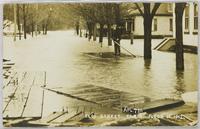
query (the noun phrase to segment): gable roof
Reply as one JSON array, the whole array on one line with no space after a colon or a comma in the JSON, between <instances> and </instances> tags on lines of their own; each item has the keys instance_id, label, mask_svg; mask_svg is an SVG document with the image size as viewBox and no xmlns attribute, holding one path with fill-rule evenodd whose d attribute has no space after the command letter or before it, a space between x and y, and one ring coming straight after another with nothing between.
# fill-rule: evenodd
<instances>
[{"instance_id":1,"label":"gable roof","mask_svg":"<svg viewBox=\"0 0 200 129\"><path fill-rule=\"evenodd\" d=\"M158 9L155 16L173 16L173 11L169 10L169 6L172 6L174 4L170 3L162 3ZM141 16L140 12L139 11L135 6L134 9L132 9L128 10L129 14L129 16ZM142 3L140 3L139 6L140 6L142 11L144 10ZM151 4L151 10L153 8L154 4Z\"/></svg>"}]
</instances>

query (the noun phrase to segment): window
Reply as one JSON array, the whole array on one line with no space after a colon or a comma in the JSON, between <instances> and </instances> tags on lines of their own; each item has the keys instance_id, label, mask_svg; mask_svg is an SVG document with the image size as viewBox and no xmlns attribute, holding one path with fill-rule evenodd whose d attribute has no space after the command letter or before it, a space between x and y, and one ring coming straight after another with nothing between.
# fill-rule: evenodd
<instances>
[{"instance_id":1,"label":"window","mask_svg":"<svg viewBox=\"0 0 200 129\"><path fill-rule=\"evenodd\" d=\"M168 3L168 12L172 12L173 11L172 7L173 9L173 4L172 3Z\"/></svg>"},{"instance_id":2,"label":"window","mask_svg":"<svg viewBox=\"0 0 200 129\"><path fill-rule=\"evenodd\" d=\"M134 31L135 27L134 29L135 25L134 27L135 22L134 24L134 19L131 19L126 21L126 26L125 24L126 28L126 31L129 33L133 31Z\"/></svg>"},{"instance_id":3,"label":"window","mask_svg":"<svg viewBox=\"0 0 200 129\"><path fill-rule=\"evenodd\" d=\"M169 25L169 30L172 31L173 31L173 19L171 17L169 20L170 27Z\"/></svg>"},{"instance_id":4,"label":"window","mask_svg":"<svg viewBox=\"0 0 200 129\"><path fill-rule=\"evenodd\" d=\"M127 21L127 31L130 32L131 31L131 27L132 23L130 20L128 23Z\"/></svg>"},{"instance_id":5,"label":"window","mask_svg":"<svg viewBox=\"0 0 200 129\"><path fill-rule=\"evenodd\" d=\"M153 31L157 31L157 19L154 19L153 24Z\"/></svg>"},{"instance_id":6,"label":"window","mask_svg":"<svg viewBox=\"0 0 200 129\"><path fill-rule=\"evenodd\" d=\"M185 30L187 30L188 32L189 28L189 5L187 3L185 10Z\"/></svg>"},{"instance_id":7,"label":"window","mask_svg":"<svg viewBox=\"0 0 200 129\"><path fill-rule=\"evenodd\" d=\"M197 30L198 28L198 8L197 4L194 4L194 29Z\"/></svg>"},{"instance_id":8,"label":"window","mask_svg":"<svg viewBox=\"0 0 200 129\"><path fill-rule=\"evenodd\" d=\"M132 22L132 31L136 30L135 29L135 19L133 19Z\"/></svg>"}]
</instances>

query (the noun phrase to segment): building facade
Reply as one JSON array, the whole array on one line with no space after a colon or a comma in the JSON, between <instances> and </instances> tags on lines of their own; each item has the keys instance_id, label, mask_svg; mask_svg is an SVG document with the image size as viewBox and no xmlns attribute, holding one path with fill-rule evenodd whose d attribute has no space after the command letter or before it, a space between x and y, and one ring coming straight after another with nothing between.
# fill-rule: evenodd
<instances>
[{"instance_id":1,"label":"building facade","mask_svg":"<svg viewBox=\"0 0 200 129\"><path fill-rule=\"evenodd\" d=\"M156 14L153 19L152 26L152 38L160 38L169 37L173 37L173 4L169 3L164 3L160 5L159 9L158 9ZM143 18L138 9L135 10L130 12L130 14L129 18L131 17L132 23L133 21L132 27L130 27L128 26L131 26L131 22L130 20L126 23L128 27L127 27L128 28L132 28L133 30L132 29L134 37L135 38L143 38L144 34L143 22ZM129 29L128 31L130 31Z\"/></svg>"},{"instance_id":2,"label":"building facade","mask_svg":"<svg viewBox=\"0 0 200 129\"><path fill-rule=\"evenodd\" d=\"M185 10L183 16L183 41L184 45L197 46L198 46L198 4L193 2L188 2L185 8ZM175 35L174 36L175 38Z\"/></svg>"},{"instance_id":3,"label":"building facade","mask_svg":"<svg viewBox=\"0 0 200 129\"><path fill-rule=\"evenodd\" d=\"M6 20L3 21L3 34L6 35L13 35L15 30L15 29L16 26L16 32L18 34L19 34L19 30L17 25L15 26L14 21L13 23L12 21L6 19ZM22 24L20 24L21 33L23 33L22 26Z\"/></svg>"}]
</instances>

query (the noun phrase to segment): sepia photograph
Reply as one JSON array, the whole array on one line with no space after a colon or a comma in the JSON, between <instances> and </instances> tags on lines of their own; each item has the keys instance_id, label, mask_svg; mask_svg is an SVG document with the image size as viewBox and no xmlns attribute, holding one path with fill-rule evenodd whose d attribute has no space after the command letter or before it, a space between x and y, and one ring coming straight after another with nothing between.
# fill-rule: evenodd
<instances>
[{"instance_id":1,"label":"sepia photograph","mask_svg":"<svg viewBox=\"0 0 200 129\"><path fill-rule=\"evenodd\" d=\"M4 3L3 8L3 27L2 31L3 35L3 66L2 107L3 127L95 127L128 126L136 127L147 126L197 126L198 122L198 2L191 1L189 2L99 2L70 2L17 3Z\"/></svg>"}]
</instances>

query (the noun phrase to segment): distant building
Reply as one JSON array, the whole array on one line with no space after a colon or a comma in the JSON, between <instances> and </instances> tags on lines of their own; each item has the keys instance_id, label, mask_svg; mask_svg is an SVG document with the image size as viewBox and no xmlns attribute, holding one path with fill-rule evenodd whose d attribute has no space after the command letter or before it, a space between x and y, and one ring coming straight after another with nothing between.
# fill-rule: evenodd
<instances>
[{"instance_id":1,"label":"distant building","mask_svg":"<svg viewBox=\"0 0 200 129\"><path fill-rule=\"evenodd\" d=\"M172 37L173 35L173 4L169 3L164 3L160 5L159 9L158 9L156 14L153 19L152 26L152 38L157 38ZM138 9L136 9L132 11L131 10L129 16L125 19L127 20L126 24L126 28L128 34L131 30L129 29L132 29L134 36L134 38L143 38L144 34L143 22L143 18Z\"/></svg>"},{"instance_id":2,"label":"distant building","mask_svg":"<svg viewBox=\"0 0 200 129\"><path fill-rule=\"evenodd\" d=\"M13 35L14 33L14 27L15 25L13 24L15 23L9 20L4 20L3 23L3 34L6 35ZM18 27L16 24L16 33L19 34ZM22 24L21 26L21 30L22 30ZM21 33L22 33L23 32L21 32Z\"/></svg>"}]
</instances>

